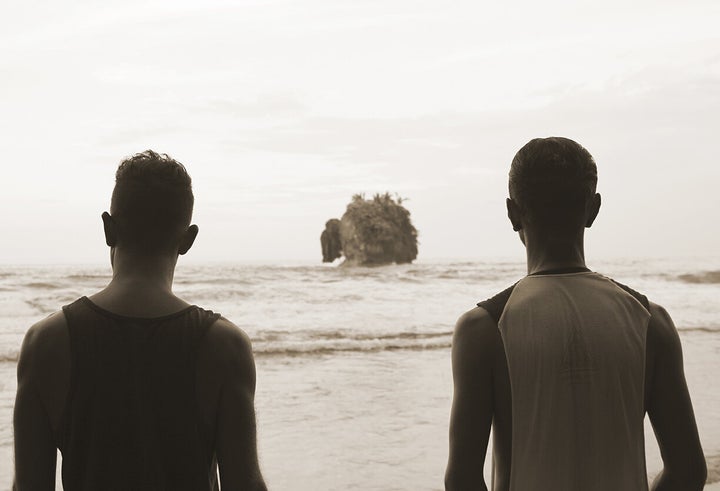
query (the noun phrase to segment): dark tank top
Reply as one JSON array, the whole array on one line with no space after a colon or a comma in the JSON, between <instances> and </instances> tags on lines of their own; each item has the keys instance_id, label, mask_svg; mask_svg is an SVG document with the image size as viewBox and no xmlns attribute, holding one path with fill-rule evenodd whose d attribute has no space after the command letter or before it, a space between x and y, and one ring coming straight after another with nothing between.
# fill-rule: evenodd
<instances>
[{"instance_id":1,"label":"dark tank top","mask_svg":"<svg viewBox=\"0 0 720 491\"><path fill-rule=\"evenodd\" d=\"M71 355L70 387L57 445L62 453L62 480L65 491L165 491L193 491L218 490L214 441L206 441L200 428L195 387L197 349L208 328L220 315L193 305L171 315L148 319L121 316L102 309L84 297L62 308L69 328Z\"/></svg>"}]
</instances>

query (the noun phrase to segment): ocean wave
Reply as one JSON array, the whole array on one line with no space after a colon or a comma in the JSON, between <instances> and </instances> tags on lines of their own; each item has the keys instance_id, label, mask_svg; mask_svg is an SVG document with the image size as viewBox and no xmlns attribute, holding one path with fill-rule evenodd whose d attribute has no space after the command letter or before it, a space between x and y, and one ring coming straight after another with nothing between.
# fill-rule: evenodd
<instances>
[{"instance_id":1,"label":"ocean wave","mask_svg":"<svg viewBox=\"0 0 720 491\"><path fill-rule=\"evenodd\" d=\"M419 351L445 349L451 348L451 340L449 339L429 342L404 342L400 339L360 343L350 340L348 342L338 341L319 344L309 343L290 344L280 343L255 344L253 350L256 356L310 356L341 353L363 353L393 351Z\"/></svg>"},{"instance_id":2,"label":"ocean wave","mask_svg":"<svg viewBox=\"0 0 720 491\"><path fill-rule=\"evenodd\" d=\"M11 351L3 353L0 353L0 363L15 363L18 361L19 355L19 350L17 351Z\"/></svg>"},{"instance_id":3,"label":"ocean wave","mask_svg":"<svg viewBox=\"0 0 720 491\"><path fill-rule=\"evenodd\" d=\"M329 354L343 352L371 352L405 350L422 350L445 349L451 346L452 331L434 332L411 332L369 333L353 333L338 331L309 331L293 332L271 331L257 334L253 339L254 352L259 356L276 356L285 355L292 356Z\"/></svg>"},{"instance_id":4,"label":"ocean wave","mask_svg":"<svg viewBox=\"0 0 720 491\"><path fill-rule=\"evenodd\" d=\"M219 286L232 285L230 286L247 285L255 285L254 281L249 280L234 276L232 277L213 277L215 278L206 277L194 278L196 277L186 278L182 278L175 280L175 284L182 285L187 285L200 286L204 285Z\"/></svg>"},{"instance_id":5,"label":"ocean wave","mask_svg":"<svg viewBox=\"0 0 720 491\"><path fill-rule=\"evenodd\" d=\"M25 304L39 314L49 314L49 313L59 309L58 305L61 305L65 302L59 302L57 306L55 303L56 299L51 299L48 301L44 301L38 298L33 298L25 300Z\"/></svg>"},{"instance_id":6,"label":"ocean wave","mask_svg":"<svg viewBox=\"0 0 720 491\"><path fill-rule=\"evenodd\" d=\"M22 286L29 288L45 290L50 290L55 289L62 288L62 284L54 282L35 281L35 282L26 283Z\"/></svg>"},{"instance_id":7,"label":"ocean wave","mask_svg":"<svg viewBox=\"0 0 720 491\"><path fill-rule=\"evenodd\" d=\"M451 349L452 332L399 332L379 334L364 333L322 332L305 331L295 332L278 330L261 332L252 337L254 354L258 357L296 357L303 356L307 357L348 353L370 353L400 351L426 351ZM11 350L0 354L0 363L17 363L19 350ZM688 332L716 333L720 331L719 327L694 327L680 328L679 331Z\"/></svg>"},{"instance_id":8,"label":"ocean wave","mask_svg":"<svg viewBox=\"0 0 720 491\"><path fill-rule=\"evenodd\" d=\"M420 333L402 332L382 335L360 334L343 335L343 333L330 333L310 335L306 332L301 338L296 337L298 333L286 333L278 331L265 332L253 337L253 351L256 356L310 356L349 352L362 353L405 350L412 351L447 349L451 346L451 332L437 333ZM17 362L19 354L18 349L0 353L0 362Z\"/></svg>"},{"instance_id":9,"label":"ocean wave","mask_svg":"<svg viewBox=\"0 0 720 491\"><path fill-rule=\"evenodd\" d=\"M720 283L720 270L712 270L695 273L689 273L678 275L677 278L682 281L688 283L692 283L713 284Z\"/></svg>"},{"instance_id":10,"label":"ocean wave","mask_svg":"<svg viewBox=\"0 0 720 491\"><path fill-rule=\"evenodd\" d=\"M219 289L185 290L181 287L176 290L181 297L184 297L190 299L195 303L200 303L209 302L213 303L217 302L232 301L244 298L252 297L256 293L252 290Z\"/></svg>"},{"instance_id":11,"label":"ocean wave","mask_svg":"<svg viewBox=\"0 0 720 491\"><path fill-rule=\"evenodd\" d=\"M442 349L449 349L451 345L449 343L439 343L424 345L400 345L370 346L366 347L360 346L348 346L314 347L310 346L304 347L282 347L254 351L256 356L309 356L352 352L361 353L366 353L388 351L422 351Z\"/></svg>"},{"instance_id":12,"label":"ocean wave","mask_svg":"<svg viewBox=\"0 0 720 491\"><path fill-rule=\"evenodd\" d=\"M99 274L91 273L80 273L76 274L72 274L67 276L66 278L74 280L96 280L100 279L107 280L111 279L111 275L107 273L97 273Z\"/></svg>"},{"instance_id":13,"label":"ocean wave","mask_svg":"<svg viewBox=\"0 0 720 491\"><path fill-rule=\"evenodd\" d=\"M401 276L397 278L397 281L401 283L411 283L415 284L420 283L423 281L421 279L405 276Z\"/></svg>"},{"instance_id":14,"label":"ocean wave","mask_svg":"<svg viewBox=\"0 0 720 491\"><path fill-rule=\"evenodd\" d=\"M359 342L378 342L392 340L416 340L420 342L424 340L434 339L452 336L452 331L425 331L421 332L405 331L382 333L357 333L335 330L300 330L292 331L279 329L281 330L272 330L262 331L254 335L252 339L254 343L281 340L283 339L288 340L292 339L296 342L304 342L309 343L341 340Z\"/></svg>"},{"instance_id":15,"label":"ocean wave","mask_svg":"<svg viewBox=\"0 0 720 491\"><path fill-rule=\"evenodd\" d=\"M452 336L452 331L447 331L445 332L401 332L376 335L370 334L359 334L346 336L345 338L363 341L370 340L384 340L395 339L418 340L432 339Z\"/></svg>"},{"instance_id":16,"label":"ocean wave","mask_svg":"<svg viewBox=\"0 0 720 491\"><path fill-rule=\"evenodd\" d=\"M720 332L720 326L716 327L681 327L677 328L677 330L684 333L689 332L715 333Z\"/></svg>"}]
</instances>

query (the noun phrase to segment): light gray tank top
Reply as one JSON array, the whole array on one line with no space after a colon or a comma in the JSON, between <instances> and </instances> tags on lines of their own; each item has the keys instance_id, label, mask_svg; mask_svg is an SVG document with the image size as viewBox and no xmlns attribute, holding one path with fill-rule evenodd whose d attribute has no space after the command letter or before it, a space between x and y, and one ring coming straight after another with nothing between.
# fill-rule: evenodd
<instances>
[{"instance_id":1,"label":"light gray tank top","mask_svg":"<svg viewBox=\"0 0 720 491\"><path fill-rule=\"evenodd\" d=\"M593 272L528 276L515 285L498 322L506 353L512 393L512 451L510 489L514 491L608 491L635 491L647 489L644 443L644 390L646 335L650 314L640 301L608 278Z\"/></svg>"}]
</instances>

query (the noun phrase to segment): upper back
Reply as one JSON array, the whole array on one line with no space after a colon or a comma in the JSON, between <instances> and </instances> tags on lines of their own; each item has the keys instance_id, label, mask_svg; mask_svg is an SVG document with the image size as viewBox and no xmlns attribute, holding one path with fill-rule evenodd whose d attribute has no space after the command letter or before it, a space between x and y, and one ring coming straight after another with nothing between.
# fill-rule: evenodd
<instances>
[{"instance_id":1,"label":"upper back","mask_svg":"<svg viewBox=\"0 0 720 491\"><path fill-rule=\"evenodd\" d=\"M560 372L596 371L598 375L607 376L612 372L624 373L628 370L644 370L645 339L649 314L648 309L634 296L611 280L595 273L577 273L528 276L516 284L498 321L498 326L504 341L509 362L517 369L522 361L531 362L542 368L548 367Z\"/></svg>"},{"instance_id":2,"label":"upper back","mask_svg":"<svg viewBox=\"0 0 720 491\"><path fill-rule=\"evenodd\" d=\"M220 316L192 305L173 314L152 318L137 318L118 315L102 309L84 297L63 308L68 331L71 365L67 401L57 432L58 446L63 453L63 482L67 489L209 489L215 488L212 430L204 427L197 401L196 368L199 347L210 326Z\"/></svg>"},{"instance_id":3,"label":"upper back","mask_svg":"<svg viewBox=\"0 0 720 491\"><path fill-rule=\"evenodd\" d=\"M511 389L512 407L512 444L511 489L625 489L640 489L647 486L645 474L643 432L646 335L650 316L641 296L596 273L574 273L527 276L506 292L502 309L488 305L489 310L495 309L506 356Z\"/></svg>"}]
</instances>

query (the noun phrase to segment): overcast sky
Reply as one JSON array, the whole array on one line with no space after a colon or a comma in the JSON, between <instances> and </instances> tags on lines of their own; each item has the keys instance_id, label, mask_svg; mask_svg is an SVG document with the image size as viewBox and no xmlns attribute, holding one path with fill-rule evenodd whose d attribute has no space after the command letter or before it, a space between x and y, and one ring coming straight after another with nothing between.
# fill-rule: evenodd
<instances>
[{"instance_id":1,"label":"overcast sky","mask_svg":"<svg viewBox=\"0 0 720 491\"><path fill-rule=\"evenodd\" d=\"M184 163L193 177L200 235L187 260L321 260L319 236L327 219L341 216L353 193L395 192L404 197L420 236L420 258L523 257L523 250L504 215L508 167L515 152L532 137L558 135L574 138L589 149L598 163L603 209L587 240L591 257L694 256L719 252L720 182L720 1L603 1L427 2L415 0L209 1L135 2L126 1L4 2L0 19L0 169L0 263L100 263L107 260L99 214L108 208L115 170L122 157L148 148L167 153Z\"/></svg>"}]
</instances>

